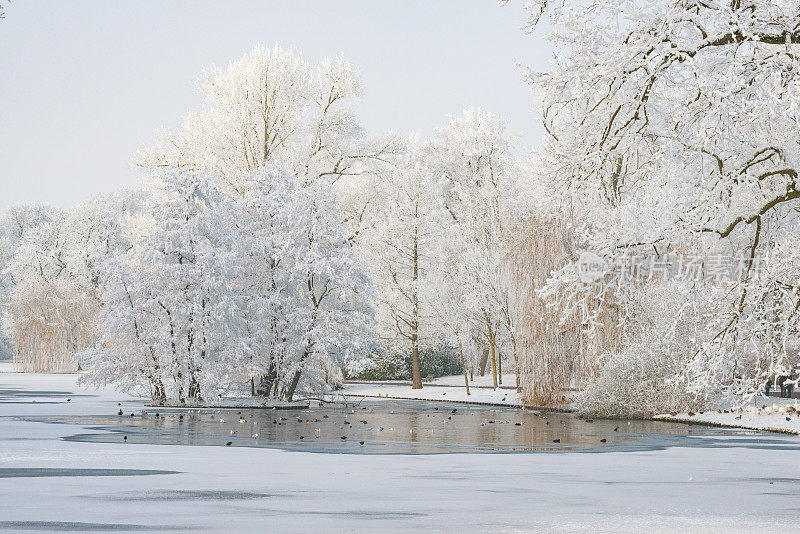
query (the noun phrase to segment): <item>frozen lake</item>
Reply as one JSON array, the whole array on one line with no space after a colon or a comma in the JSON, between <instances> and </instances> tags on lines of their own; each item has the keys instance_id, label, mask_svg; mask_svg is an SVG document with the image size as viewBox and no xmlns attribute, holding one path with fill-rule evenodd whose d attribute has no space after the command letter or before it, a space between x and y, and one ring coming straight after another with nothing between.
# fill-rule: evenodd
<instances>
[{"instance_id":1,"label":"frozen lake","mask_svg":"<svg viewBox=\"0 0 800 534\"><path fill-rule=\"evenodd\" d=\"M77 388L74 375L43 376L0 374L0 531L126 531L405 532L413 530L449 532L628 531L680 532L761 531L794 525L800 510L799 438L794 436L631 421L615 431L616 421L587 422L559 414L546 415L444 404L437 406L388 401L355 407L327 407L291 412L209 411L184 415L182 423L177 410L141 417L142 401L108 390L96 392ZM547 453L496 454L516 448ZM244 436L257 426L258 439ZM458 450L465 454L423 454ZM371 454L402 451L422 454ZM307 441L319 427L321 437ZM343 453L313 455L305 451ZM125 416L116 416L119 402Z\"/></svg>"}]
</instances>

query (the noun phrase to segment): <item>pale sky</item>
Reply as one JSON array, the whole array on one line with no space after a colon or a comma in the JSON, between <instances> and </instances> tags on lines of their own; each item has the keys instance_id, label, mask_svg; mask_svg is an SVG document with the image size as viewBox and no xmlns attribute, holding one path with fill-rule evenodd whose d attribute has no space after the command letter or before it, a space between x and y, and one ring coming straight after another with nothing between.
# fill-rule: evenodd
<instances>
[{"instance_id":1,"label":"pale sky","mask_svg":"<svg viewBox=\"0 0 800 534\"><path fill-rule=\"evenodd\" d=\"M343 55L362 70L364 96L352 106L368 133L375 136L390 130L420 131L425 135L465 108L476 106L508 118L512 131L522 131L525 148L536 142L542 133L528 86L522 83L516 60L545 70L552 52L540 35L528 36L519 29L525 18L519 1L501 9L494 0L454 1L198 1L12 0L0 22L0 214L14 204L39 203L67 208L100 193L139 185L139 175L129 167L132 155L151 139L156 126L176 129L184 112L199 105L192 81L203 65L224 64L239 57L256 42L294 46L313 62L331 53Z\"/></svg>"}]
</instances>

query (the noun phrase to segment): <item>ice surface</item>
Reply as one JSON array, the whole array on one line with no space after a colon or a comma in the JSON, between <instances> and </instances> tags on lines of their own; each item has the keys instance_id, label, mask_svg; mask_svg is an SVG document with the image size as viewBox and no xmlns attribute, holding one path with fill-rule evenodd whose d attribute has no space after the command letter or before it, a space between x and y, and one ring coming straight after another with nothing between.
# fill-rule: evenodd
<instances>
[{"instance_id":1,"label":"ice surface","mask_svg":"<svg viewBox=\"0 0 800 534\"><path fill-rule=\"evenodd\" d=\"M718 446L678 447L639 452L518 454L395 455L315 454L261 448L73 442L59 438L87 431L78 425L26 422L19 418L108 413L121 401L126 412L143 402L108 391L88 392L77 389L74 376L0 374L0 389L62 392L66 395L14 396L13 403L0 403L0 469L106 469L174 471L178 473L135 476L65 476L0 478L0 531L163 531L178 530L228 532L480 532L581 531L604 532L741 532L793 527L797 522L800 485L797 463L799 437L779 435L720 436Z\"/></svg>"}]
</instances>

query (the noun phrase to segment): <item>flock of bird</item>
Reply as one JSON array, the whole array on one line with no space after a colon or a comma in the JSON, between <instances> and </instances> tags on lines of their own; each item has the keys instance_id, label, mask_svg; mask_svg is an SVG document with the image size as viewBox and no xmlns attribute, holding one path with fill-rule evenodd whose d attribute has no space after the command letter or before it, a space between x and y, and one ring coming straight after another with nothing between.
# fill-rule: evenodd
<instances>
[{"instance_id":1,"label":"flock of bird","mask_svg":"<svg viewBox=\"0 0 800 534\"><path fill-rule=\"evenodd\" d=\"M186 413L190 415L208 416L208 421L215 421L221 424L225 423L224 415L233 411L225 411L217 410L213 413L208 409L191 410ZM348 419L348 415L353 415L357 412L353 409L343 417L341 423L337 420L332 422L340 430L345 430L355 424ZM297 423L312 425L323 422L324 419L329 419L329 414L322 414L320 418L310 418L296 417ZM480 422L480 426L499 424L512 424L510 420L502 421L484 419ZM272 419L271 424L282 426L288 421L288 417L278 416ZM155 420L165 418L158 412L151 414L142 409L139 416L144 417L152 416ZM534 412L534 416L543 418L545 426L551 425L551 421L547 414ZM234 414L238 416L238 422L243 425L248 423L240 410ZM451 421L453 416L457 414L459 408L453 408L443 422ZM314 439L319 439L322 434L322 428L313 428ZM382 426L364 428L368 431L382 432L386 429ZM259 439L259 433L247 430L246 434L252 439ZM369 425L367 419L357 419L355 425ZM229 431L229 436L238 436L243 429ZM298 433L297 438L301 441L307 440L305 434ZM559 421L560 427L566 427L567 423L562 417ZM346 441L349 436L345 433L339 436L339 440ZM184 413L178 413L178 421L184 421ZM258 421L250 421L254 431L258 425ZM516 421L513 425L518 427L523 425L525 421ZM555 444L561 444L561 437L551 440ZM372 413L373 409L365 406L360 409ZM609 438L600 438L599 443L607 443ZM224 442L227 447L233 445L233 440ZM121 407L116 415L125 416ZM581 419L586 423L593 423L593 419ZM612 430L617 433L621 427L617 426ZM128 436L124 435L122 440L128 442ZM363 447L366 442L362 439L359 443ZM129 417L136 417L135 413L131 412ZM434 411L440 411L438 407L434 407ZM395 414L394 410L390 410L389 414ZM395 428L388 428L391 433ZM425 415L431 418L431 413ZM475 416L474 412L468 415ZM415 431L410 429L409 434ZM171 412L169 416L175 416Z\"/></svg>"}]
</instances>

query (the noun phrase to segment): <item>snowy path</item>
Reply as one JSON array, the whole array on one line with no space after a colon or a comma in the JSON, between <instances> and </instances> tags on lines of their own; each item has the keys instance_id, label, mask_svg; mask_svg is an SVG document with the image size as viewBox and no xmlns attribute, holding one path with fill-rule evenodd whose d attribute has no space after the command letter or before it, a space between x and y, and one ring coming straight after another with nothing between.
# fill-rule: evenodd
<instances>
[{"instance_id":1,"label":"snowy path","mask_svg":"<svg viewBox=\"0 0 800 534\"><path fill-rule=\"evenodd\" d=\"M63 441L60 437L86 431L78 426L23 422L18 417L54 414L112 414L121 398L126 411L141 402L110 392L83 392L74 384L75 376L41 376L0 374L0 469L0 530L136 531L295 532L522 532L559 531L626 532L630 531L681 532L761 531L796 526L800 493L800 469L797 464L800 442L796 436L760 435L720 438L718 447L677 447L646 452L590 454L577 453L392 456L300 453L270 449L86 443ZM27 389L30 393L14 395L13 389Z\"/></svg>"}]
</instances>

